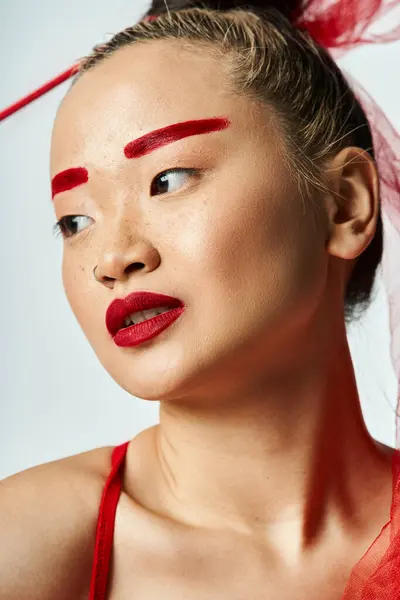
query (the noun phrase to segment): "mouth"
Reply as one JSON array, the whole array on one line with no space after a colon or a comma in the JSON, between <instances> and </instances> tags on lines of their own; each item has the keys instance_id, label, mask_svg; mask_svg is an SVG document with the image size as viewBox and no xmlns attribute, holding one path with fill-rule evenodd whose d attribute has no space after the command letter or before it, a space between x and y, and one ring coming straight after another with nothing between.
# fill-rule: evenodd
<instances>
[{"instance_id":1,"label":"mouth","mask_svg":"<svg viewBox=\"0 0 400 600\"><path fill-rule=\"evenodd\" d=\"M106 327L111 336L115 336L121 331L149 320L153 318L177 308L183 309L185 305L180 299L162 294L157 294L149 292L135 292L122 299L117 299L112 302L108 308L106 314Z\"/></svg>"},{"instance_id":2,"label":"mouth","mask_svg":"<svg viewBox=\"0 0 400 600\"><path fill-rule=\"evenodd\" d=\"M128 316L124 319L124 326L118 330L124 329L133 325L141 323L156 316L164 313L172 309L171 307L167 307L162 307L141 311L138 311Z\"/></svg>"}]
</instances>

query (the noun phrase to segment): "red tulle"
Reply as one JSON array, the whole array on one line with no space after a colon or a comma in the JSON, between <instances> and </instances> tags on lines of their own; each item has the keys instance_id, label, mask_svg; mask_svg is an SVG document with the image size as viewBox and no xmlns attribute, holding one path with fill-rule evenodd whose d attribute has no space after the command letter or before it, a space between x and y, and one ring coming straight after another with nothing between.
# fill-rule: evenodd
<instances>
[{"instance_id":1,"label":"red tulle","mask_svg":"<svg viewBox=\"0 0 400 600\"><path fill-rule=\"evenodd\" d=\"M306 0L303 4L300 16L295 21L296 25L307 30L316 41L322 46L329 49L340 48L343 52L361 44L372 43L383 43L398 40L400 36L400 26L399 17L395 14L399 7L399 0L392 0L385 2L381 0L334 0L330 2L319 0ZM378 24L381 19L390 16L393 21L390 28L383 33L374 33L370 31L371 25Z\"/></svg>"},{"instance_id":2,"label":"red tulle","mask_svg":"<svg viewBox=\"0 0 400 600\"><path fill-rule=\"evenodd\" d=\"M400 135L392 126L381 109L360 85L349 77L349 82L365 111L372 130L375 154L380 176L382 216L384 228L384 250L382 262L383 278L388 297L391 338L391 356L398 383L396 421L396 448L400 448ZM318 43L330 51L334 58L338 57L360 43L382 43L400 39L400 0L333 0L329 1L317 0L306 0L295 20L296 25L307 30ZM368 29L391 16L390 22L386 21L386 30L378 34L369 33Z\"/></svg>"},{"instance_id":3,"label":"red tulle","mask_svg":"<svg viewBox=\"0 0 400 600\"><path fill-rule=\"evenodd\" d=\"M393 480L393 488L392 501L389 520L363 556L353 568L341 600L400 600L400 453L397 449L393 456L392 464Z\"/></svg>"},{"instance_id":4,"label":"red tulle","mask_svg":"<svg viewBox=\"0 0 400 600\"><path fill-rule=\"evenodd\" d=\"M380 176L381 203L384 232L384 249L382 263L382 273L388 299L391 336L391 356L398 382L395 417L396 429L396 450L393 456L393 487L392 502L389 520L364 555L353 568L341 600L400 600L400 451L400 351L400 137L376 103L358 83L348 77L349 83L364 109L372 130L375 154ZM399 9L400 1L364 0L336 0L332 2L324 2L320 0L308 0L303 5L302 13L296 16L296 24L307 31L321 45L330 51L334 58L338 58L350 49L363 43L380 43L398 40L400 36L399 12L396 19L395 11ZM389 14L392 18L386 32L374 33L368 30Z\"/></svg>"},{"instance_id":5,"label":"red tulle","mask_svg":"<svg viewBox=\"0 0 400 600\"><path fill-rule=\"evenodd\" d=\"M384 249L382 263L382 273L388 299L391 336L391 356L398 383L397 394L397 409L395 414L396 430L396 448L400 448L400 136L390 123L382 111L371 97L358 83L352 83L352 79L348 78L358 99L363 107L371 126L375 152L380 178L382 216L384 229Z\"/></svg>"}]
</instances>

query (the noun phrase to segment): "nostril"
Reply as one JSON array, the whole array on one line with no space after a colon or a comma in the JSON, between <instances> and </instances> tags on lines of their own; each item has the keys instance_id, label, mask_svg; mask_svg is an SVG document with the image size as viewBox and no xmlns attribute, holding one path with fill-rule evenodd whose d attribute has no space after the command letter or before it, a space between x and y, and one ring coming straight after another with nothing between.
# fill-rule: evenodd
<instances>
[{"instance_id":1,"label":"nostril","mask_svg":"<svg viewBox=\"0 0 400 600\"><path fill-rule=\"evenodd\" d=\"M144 268L145 267L144 263L140 262L131 263L131 264L125 268L124 273L127 274Z\"/></svg>"}]
</instances>

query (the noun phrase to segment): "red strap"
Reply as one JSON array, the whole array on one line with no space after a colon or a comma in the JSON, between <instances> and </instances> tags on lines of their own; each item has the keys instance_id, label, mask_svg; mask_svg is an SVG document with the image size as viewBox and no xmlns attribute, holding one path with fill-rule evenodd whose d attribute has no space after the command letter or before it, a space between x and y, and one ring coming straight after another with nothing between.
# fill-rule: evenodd
<instances>
[{"instance_id":1,"label":"red strap","mask_svg":"<svg viewBox=\"0 0 400 600\"><path fill-rule=\"evenodd\" d=\"M97 525L95 549L89 596L89 600L105 600L107 591L107 576L108 576L114 531L115 515L121 489L121 468L124 462L129 442L126 442L114 448L112 455L112 468L103 490L99 512Z\"/></svg>"}]
</instances>

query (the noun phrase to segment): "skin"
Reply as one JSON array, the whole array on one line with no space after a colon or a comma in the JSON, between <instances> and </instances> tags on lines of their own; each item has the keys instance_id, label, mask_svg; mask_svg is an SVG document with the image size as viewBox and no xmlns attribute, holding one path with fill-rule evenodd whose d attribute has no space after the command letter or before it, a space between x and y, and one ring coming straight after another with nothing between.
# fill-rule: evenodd
<instances>
[{"instance_id":1,"label":"skin","mask_svg":"<svg viewBox=\"0 0 400 600\"><path fill-rule=\"evenodd\" d=\"M55 216L82 215L79 233L64 240L63 278L67 297L82 329L105 369L129 393L149 401L160 400L160 424L139 434L129 446L115 529L111 598L128 598L134 589L141 598L200 598L219 592L218 598L339 598L353 567L388 520L391 497L391 449L374 442L364 425L344 324L343 305L344 289L355 260L370 243L375 232L379 200L377 174L373 162L358 148L346 148L332 158L327 174L332 193L318 196L319 211L302 199L284 156L284 143L277 130L274 110L227 91L221 65L205 53L191 52L168 40L122 49L78 80L62 102L54 127L51 154L51 176L77 165L88 169L88 183L54 196ZM153 340L133 348L119 348L111 341L105 326L105 313L110 302L138 289L174 295L186 303L186 311L173 325ZM122 151L128 142L151 130L182 121L225 115L232 123L226 130L182 139L135 160L127 160ZM158 174L175 167L201 169L200 175L169 174L169 193L150 195L151 183ZM95 452L102 465L97 481L105 481L110 448ZM91 273L96 265L99 283ZM93 502L93 521L99 505Z\"/></svg>"}]
</instances>

